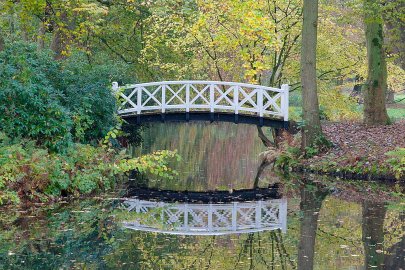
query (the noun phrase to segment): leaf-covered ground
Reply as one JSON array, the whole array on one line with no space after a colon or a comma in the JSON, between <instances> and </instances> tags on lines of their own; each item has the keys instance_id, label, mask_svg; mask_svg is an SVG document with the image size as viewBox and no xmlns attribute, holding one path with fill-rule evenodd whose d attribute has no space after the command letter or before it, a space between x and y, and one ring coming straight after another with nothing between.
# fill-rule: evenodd
<instances>
[{"instance_id":1,"label":"leaf-covered ground","mask_svg":"<svg viewBox=\"0 0 405 270\"><path fill-rule=\"evenodd\" d=\"M401 120L391 125L385 126L368 127L359 123L327 123L323 124L323 129L325 136L335 145L324 154L315 156L304 161L303 165L308 166L317 170L329 171L342 171L359 174L388 175L392 173L386 161L389 158L384 154L397 148L405 148L405 120Z\"/></svg>"}]
</instances>

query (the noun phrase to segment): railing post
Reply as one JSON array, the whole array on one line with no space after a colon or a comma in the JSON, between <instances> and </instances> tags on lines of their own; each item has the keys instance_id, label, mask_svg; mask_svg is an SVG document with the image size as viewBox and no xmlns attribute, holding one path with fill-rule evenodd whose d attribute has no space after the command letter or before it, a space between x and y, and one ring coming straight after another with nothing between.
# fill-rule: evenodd
<instances>
[{"instance_id":1,"label":"railing post","mask_svg":"<svg viewBox=\"0 0 405 270\"><path fill-rule=\"evenodd\" d=\"M234 86L233 100L234 106L235 114L238 114L239 106L239 86Z\"/></svg>"},{"instance_id":2,"label":"railing post","mask_svg":"<svg viewBox=\"0 0 405 270\"><path fill-rule=\"evenodd\" d=\"M212 84L210 84L210 112L213 113L214 111L214 104L215 100L214 99L214 85Z\"/></svg>"},{"instance_id":3,"label":"railing post","mask_svg":"<svg viewBox=\"0 0 405 270\"><path fill-rule=\"evenodd\" d=\"M142 89L143 88L139 87L137 89L137 114L139 115L141 114L142 106Z\"/></svg>"},{"instance_id":4,"label":"railing post","mask_svg":"<svg viewBox=\"0 0 405 270\"><path fill-rule=\"evenodd\" d=\"M186 84L186 112L189 112L190 110L190 84Z\"/></svg>"},{"instance_id":5,"label":"railing post","mask_svg":"<svg viewBox=\"0 0 405 270\"><path fill-rule=\"evenodd\" d=\"M212 225L213 220L213 218L212 220L213 214L212 203L209 204L208 215L208 230L211 231L212 231L213 227L213 223Z\"/></svg>"},{"instance_id":6,"label":"railing post","mask_svg":"<svg viewBox=\"0 0 405 270\"><path fill-rule=\"evenodd\" d=\"M236 202L233 203L232 212L232 228L235 232L237 229L237 211L238 203Z\"/></svg>"},{"instance_id":7,"label":"railing post","mask_svg":"<svg viewBox=\"0 0 405 270\"><path fill-rule=\"evenodd\" d=\"M189 226L188 223L188 205L186 202L184 210L184 226L186 231L188 231Z\"/></svg>"},{"instance_id":8,"label":"railing post","mask_svg":"<svg viewBox=\"0 0 405 270\"><path fill-rule=\"evenodd\" d=\"M283 84L281 87L282 92L281 99L281 107L284 118L284 121L288 121L289 115L289 85L287 84Z\"/></svg>"},{"instance_id":9,"label":"railing post","mask_svg":"<svg viewBox=\"0 0 405 270\"><path fill-rule=\"evenodd\" d=\"M162 113L165 113L166 106L165 102L166 104L165 98L166 100L166 85L162 85L162 98L161 103Z\"/></svg>"},{"instance_id":10,"label":"railing post","mask_svg":"<svg viewBox=\"0 0 405 270\"><path fill-rule=\"evenodd\" d=\"M260 88L258 88L257 91L258 91L257 94L257 103L259 115L261 117L263 117L263 92L264 90Z\"/></svg>"},{"instance_id":11,"label":"railing post","mask_svg":"<svg viewBox=\"0 0 405 270\"><path fill-rule=\"evenodd\" d=\"M281 199L279 206L279 217L278 215L279 222L281 226L281 229L283 233L286 233L287 229L287 200L285 199Z\"/></svg>"},{"instance_id":12,"label":"railing post","mask_svg":"<svg viewBox=\"0 0 405 270\"><path fill-rule=\"evenodd\" d=\"M257 201L256 204L255 218L256 228L260 228L262 224L262 214L261 216L262 208L262 201Z\"/></svg>"}]
</instances>

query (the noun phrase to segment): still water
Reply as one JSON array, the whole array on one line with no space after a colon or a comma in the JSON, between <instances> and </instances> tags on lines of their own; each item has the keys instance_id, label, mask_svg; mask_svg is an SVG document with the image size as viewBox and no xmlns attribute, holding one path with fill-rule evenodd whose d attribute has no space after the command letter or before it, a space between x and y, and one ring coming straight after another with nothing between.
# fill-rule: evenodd
<instances>
[{"instance_id":1,"label":"still water","mask_svg":"<svg viewBox=\"0 0 405 270\"><path fill-rule=\"evenodd\" d=\"M394 187L376 183L343 182L318 176L280 175L268 167L262 168L260 155L265 149L257 135L256 127L224 123L216 124L201 124L155 124L143 130L143 143L134 149L134 153L147 153L161 149L177 149L182 158L182 162L171 165L180 173L175 181L150 177L142 180L143 187L131 182L129 187L96 197L56 203L52 205L26 208L0 207L0 269L233 269L405 269L405 211L403 195ZM142 196L126 198L127 188L133 190L132 195L142 189ZM201 197L202 192L208 191L210 199L205 202ZM171 199L174 193L180 199L176 201ZM170 190L160 194L157 189Z\"/></svg>"}]
</instances>

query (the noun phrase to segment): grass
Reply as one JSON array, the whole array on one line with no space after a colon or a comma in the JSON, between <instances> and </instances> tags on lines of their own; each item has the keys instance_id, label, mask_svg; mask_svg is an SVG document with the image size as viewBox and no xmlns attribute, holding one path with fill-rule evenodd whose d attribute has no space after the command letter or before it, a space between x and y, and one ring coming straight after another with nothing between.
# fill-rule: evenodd
<instances>
[{"instance_id":1,"label":"grass","mask_svg":"<svg viewBox=\"0 0 405 270\"><path fill-rule=\"evenodd\" d=\"M397 94L394 99L396 102L397 103L387 105L387 111L390 118L394 121L401 119L405 119L405 94Z\"/></svg>"},{"instance_id":2,"label":"grass","mask_svg":"<svg viewBox=\"0 0 405 270\"><path fill-rule=\"evenodd\" d=\"M405 104L405 94L399 94L395 95L395 96L394 100L398 102L399 101L400 101L399 104Z\"/></svg>"},{"instance_id":3,"label":"grass","mask_svg":"<svg viewBox=\"0 0 405 270\"><path fill-rule=\"evenodd\" d=\"M393 104L387 104L387 111L389 116L392 121L397 121L401 119L405 119L405 94L398 94L396 95L395 96L395 101L400 101ZM299 92L295 92L291 94L290 99L290 110L289 108L290 119L294 120L295 121L301 121L302 117L301 96ZM361 104L362 105L358 105L358 110L362 111L363 109L363 105Z\"/></svg>"},{"instance_id":4,"label":"grass","mask_svg":"<svg viewBox=\"0 0 405 270\"><path fill-rule=\"evenodd\" d=\"M388 108L387 111L390 118L390 119L395 120L404 119L405 117L405 108Z\"/></svg>"}]
</instances>

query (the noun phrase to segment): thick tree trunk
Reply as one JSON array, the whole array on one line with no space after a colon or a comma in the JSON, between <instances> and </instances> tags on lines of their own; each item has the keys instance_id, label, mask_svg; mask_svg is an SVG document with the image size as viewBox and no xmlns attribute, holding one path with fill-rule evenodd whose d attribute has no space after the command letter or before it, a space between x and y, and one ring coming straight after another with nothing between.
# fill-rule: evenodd
<instances>
[{"instance_id":1,"label":"thick tree trunk","mask_svg":"<svg viewBox=\"0 0 405 270\"><path fill-rule=\"evenodd\" d=\"M365 256L365 269L384 269L384 255L383 251L384 233L383 226L384 228L385 208L382 203L375 203L368 201L363 201L362 226L362 239L364 244Z\"/></svg>"},{"instance_id":2,"label":"thick tree trunk","mask_svg":"<svg viewBox=\"0 0 405 270\"><path fill-rule=\"evenodd\" d=\"M318 218L322 203L327 194L328 193L318 190L314 191L303 188L301 191L301 200L300 209L303 213L303 216L301 220L300 233L300 239L298 253L298 270L312 270L314 263L315 242L317 229L318 225Z\"/></svg>"},{"instance_id":3,"label":"thick tree trunk","mask_svg":"<svg viewBox=\"0 0 405 270\"><path fill-rule=\"evenodd\" d=\"M379 1L375 0L364 0L365 14L365 31L367 51L368 67L368 78L363 90L364 92L364 123L367 125L389 124L389 119L386 108L387 75L387 65L385 59L382 18L380 9L379 8Z\"/></svg>"},{"instance_id":4,"label":"thick tree trunk","mask_svg":"<svg viewBox=\"0 0 405 270\"><path fill-rule=\"evenodd\" d=\"M304 123L302 141L302 148L313 145L316 138L322 134L319 112L319 105L317 93L316 68L316 57L317 35L318 5L318 0L304 0L303 13L302 43L301 54L301 81L302 85L303 115Z\"/></svg>"}]
</instances>

